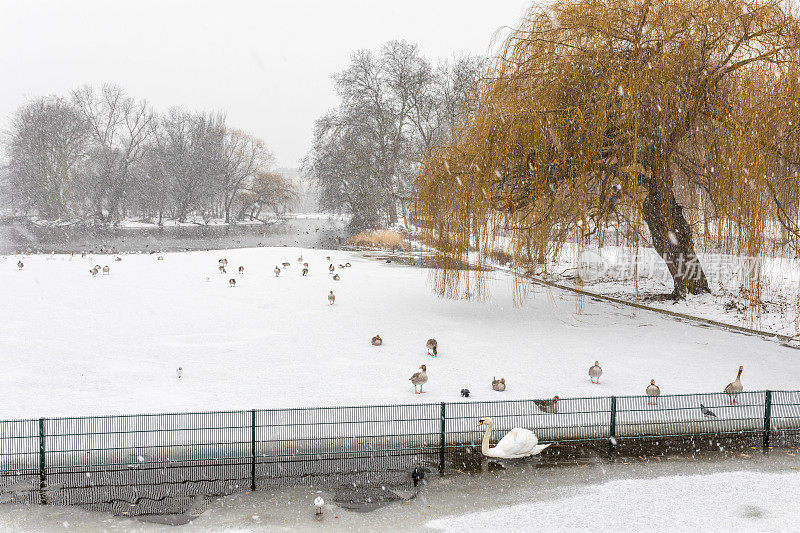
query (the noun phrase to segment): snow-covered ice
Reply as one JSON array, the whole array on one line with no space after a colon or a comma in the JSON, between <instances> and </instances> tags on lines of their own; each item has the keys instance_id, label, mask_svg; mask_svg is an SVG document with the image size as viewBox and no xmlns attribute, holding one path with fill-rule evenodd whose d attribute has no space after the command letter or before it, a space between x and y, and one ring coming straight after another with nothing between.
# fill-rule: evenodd
<instances>
[{"instance_id":1,"label":"snow-covered ice","mask_svg":"<svg viewBox=\"0 0 800 533\"><path fill-rule=\"evenodd\" d=\"M91 256L41 255L0 257L0 285L4 290L4 303L0 308L0 350L8 362L1 376L0 418L40 417L310 406L460 401L460 390L468 387L474 400L640 394L653 378L664 393L720 392L742 364L744 389L799 389L800 352L763 339L695 325L644 311L586 298L579 307L573 294L539 286L521 307L513 307L513 278L504 272L489 272L491 298L485 302L440 299L431 292L427 270L366 258L356 253L281 247L163 254L163 262L154 255ZM428 367L426 394L416 395L408 378L423 363ZM604 370L600 385L591 385L587 369L598 359ZM439 341L439 358L428 357L424 342L432 337ZM95 264L111 266L110 275L92 277L88 270ZM502 393L490 389L493 376L505 378L508 389ZM342 281L332 281L325 256L330 255ZM218 258L228 258L228 274L218 273ZM309 276L301 276L300 254L310 265ZM284 261L292 263L276 278L272 269ZM370 339L380 333L384 346L371 346ZM327 293L333 289L337 303L328 306ZM20 271L15 265L21 256L25 265ZM175 375L178 366L184 368L181 380ZM235 288L228 287L230 277L238 280ZM245 266L245 275L235 273L239 265ZM353 268L337 268L348 261Z\"/></svg>"}]
</instances>

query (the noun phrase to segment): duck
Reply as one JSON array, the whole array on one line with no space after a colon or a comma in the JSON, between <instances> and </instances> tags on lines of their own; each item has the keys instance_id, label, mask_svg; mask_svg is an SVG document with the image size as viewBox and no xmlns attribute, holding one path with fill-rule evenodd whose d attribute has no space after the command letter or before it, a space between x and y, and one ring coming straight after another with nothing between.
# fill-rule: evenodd
<instances>
[{"instance_id":1,"label":"duck","mask_svg":"<svg viewBox=\"0 0 800 533\"><path fill-rule=\"evenodd\" d=\"M415 386L415 394L419 394L424 393L422 390L422 386L427 382L428 378L426 371L426 365L422 364L419 368L421 371L414 374L409 378ZM417 392L417 387L419 387L419 392Z\"/></svg>"},{"instance_id":2,"label":"duck","mask_svg":"<svg viewBox=\"0 0 800 533\"><path fill-rule=\"evenodd\" d=\"M335 296L332 290L330 290L328 296L328 300L330 304L330 305L334 305L335 301Z\"/></svg>"},{"instance_id":3,"label":"duck","mask_svg":"<svg viewBox=\"0 0 800 533\"><path fill-rule=\"evenodd\" d=\"M374 346L381 346L383 341L380 335L375 335L371 340L371 344Z\"/></svg>"},{"instance_id":4,"label":"duck","mask_svg":"<svg viewBox=\"0 0 800 533\"><path fill-rule=\"evenodd\" d=\"M599 365L599 361L595 361L594 365L590 367L589 372L590 378L592 383L599 384L599 379L602 374L602 369Z\"/></svg>"},{"instance_id":5,"label":"duck","mask_svg":"<svg viewBox=\"0 0 800 533\"><path fill-rule=\"evenodd\" d=\"M648 405L657 405L656 397L660 396L661 391L659 387L655 383L655 382L652 378L649 384L646 389L646 395L654 400L648 400Z\"/></svg>"},{"instance_id":6,"label":"duck","mask_svg":"<svg viewBox=\"0 0 800 533\"><path fill-rule=\"evenodd\" d=\"M547 400L534 400L534 404L542 411L546 413L558 413L558 403L560 399L556 394L553 399Z\"/></svg>"},{"instance_id":7,"label":"duck","mask_svg":"<svg viewBox=\"0 0 800 533\"><path fill-rule=\"evenodd\" d=\"M282 265L284 268L288 268L290 265L290 263L288 262L283 262Z\"/></svg>"},{"instance_id":8,"label":"duck","mask_svg":"<svg viewBox=\"0 0 800 533\"><path fill-rule=\"evenodd\" d=\"M478 426L487 425L488 427L482 441L481 451L484 456L510 459L526 457L533 455L538 455L552 444L539 445L537 436L531 431L523 428L513 428L499 441L495 447L491 448L489 446L491 435L493 428L493 421L489 416L479 419Z\"/></svg>"},{"instance_id":9,"label":"duck","mask_svg":"<svg viewBox=\"0 0 800 533\"><path fill-rule=\"evenodd\" d=\"M463 388L465 389L461 389L460 394L462 397L467 398L470 396L470 392L469 389Z\"/></svg>"},{"instance_id":10,"label":"duck","mask_svg":"<svg viewBox=\"0 0 800 533\"><path fill-rule=\"evenodd\" d=\"M743 391L743 386L741 382L741 375L743 370L743 366L740 366L737 375L736 380L730 383L725 387L724 391L729 397L731 405L737 403L737 398L739 394Z\"/></svg>"},{"instance_id":11,"label":"duck","mask_svg":"<svg viewBox=\"0 0 800 533\"><path fill-rule=\"evenodd\" d=\"M499 392L505 391L506 387L504 378L499 379L493 378L492 385L492 389L496 391L501 391Z\"/></svg>"},{"instance_id":12,"label":"duck","mask_svg":"<svg viewBox=\"0 0 800 533\"><path fill-rule=\"evenodd\" d=\"M18 269L22 269L24 266L24 264L20 259L17 264L18 268Z\"/></svg>"},{"instance_id":13,"label":"duck","mask_svg":"<svg viewBox=\"0 0 800 533\"><path fill-rule=\"evenodd\" d=\"M431 338L426 342L426 346L428 350L428 355L434 355L432 356L436 357L438 356L437 348L438 350L438 344L436 340ZM431 350L432 351L434 352L431 354Z\"/></svg>"},{"instance_id":14,"label":"duck","mask_svg":"<svg viewBox=\"0 0 800 533\"><path fill-rule=\"evenodd\" d=\"M122 258L118 256L116 257L115 257L114 261L118 262L122 261Z\"/></svg>"},{"instance_id":15,"label":"duck","mask_svg":"<svg viewBox=\"0 0 800 533\"><path fill-rule=\"evenodd\" d=\"M348 262L347 262L343 265L347 268L351 267L352 265Z\"/></svg>"},{"instance_id":16,"label":"duck","mask_svg":"<svg viewBox=\"0 0 800 533\"><path fill-rule=\"evenodd\" d=\"M303 263L303 257L304 256L300 255L297 261L299 262L297 263Z\"/></svg>"},{"instance_id":17,"label":"duck","mask_svg":"<svg viewBox=\"0 0 800 533\"><path fill-rule=\"evenodd\" d=\"M275 276L278 277L281 271L279 267L276 265L274 269Z\"/></svg>"},{"instance_id":18,"label":"duck","mask_svg":"<svg viewBox=\"0 0 800 533\"><path fill-rule=\"evenodd\" d=\"M414 467L412 471L411 475L413 482L413 487L417 487L420 481L424 479L425 473L423 469L419 467Z\"/></svg>"}]
</instances>

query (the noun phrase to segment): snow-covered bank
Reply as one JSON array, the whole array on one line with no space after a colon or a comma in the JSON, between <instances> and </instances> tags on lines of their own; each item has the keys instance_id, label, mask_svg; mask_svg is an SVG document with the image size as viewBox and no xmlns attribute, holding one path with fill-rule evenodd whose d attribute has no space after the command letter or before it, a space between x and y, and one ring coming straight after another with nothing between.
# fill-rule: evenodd
<instances>
[{"instance_id":1,"label":"snow-covered bank","mask_svg":"<svg viewBox=\"0 0 800 533\"><path fill-rule=\"evenodd\" d=\"M640 394L653 378L665 393L721 391L744 364L744 390L799 389L800 352L760 339L697 326L606 302L585 301L579 314L574 294L538 287L521 308L513 305L514 280L507 273L490 272L490 301L442 300L430 292L427 270L365 258L355 253L280 247L163 254L163 262L154 255L124 255L119 263L110 256L74 257L53 254L23 257L24 269L17 269L17 256L0 256L0 282L6 301L0 308L0 350L13 359L0 379L5 394L0 402L0 418L309 406L458 401L461 388L469 388L475 400ZM427 364L429 379L423 395L415 395L408 378L422 364ZM605 369L600 385L591 385L586 370L597 359ZM440 357L427 356L424 342L432 336L439 341ZM492 377L505 377L508 388L503 394L490 390ZM88 271L95 264L111 266L111 275L92 277ZM330 255L342 280L333 282L325 256ZM217 259L228 258L228 275L218 273ZM272 269L286 260L292 264L276 278ZM298 258L310 263L309 276L302 277ZM380 348L369 345L375 333L385 340ZM336 305L328 306L327 293L335 290ZM174 372L179 365L185 370L179 380ZM238 265L245 266L245 275L235 274ZM230 277L238 280L235 289L228 286ZM352 268L337 269L347 261Z\"/></svg>"},{"instance_id":2,"label":"snow-covered bank","mask_svg":"<svg viewBox=\"0 0 800 533\"><path fill-rule=\"evenodd\" d=\"M782 531L796 531L800 529L800 515L795 495L800 493L800 473L780 473L729 472L716 474L658 477L654 479L628 479L587 486L570 496L561 495L543 500L531 493L531 498L539 501L503 507L491 510L446 517L430 521L426 526L439 531L465 533L486 531L489 524L492 530L516 531L539 530L556 532L585 531L642 531L646 530L683 532L735 530Z\"/></svg>"}]
</instances>

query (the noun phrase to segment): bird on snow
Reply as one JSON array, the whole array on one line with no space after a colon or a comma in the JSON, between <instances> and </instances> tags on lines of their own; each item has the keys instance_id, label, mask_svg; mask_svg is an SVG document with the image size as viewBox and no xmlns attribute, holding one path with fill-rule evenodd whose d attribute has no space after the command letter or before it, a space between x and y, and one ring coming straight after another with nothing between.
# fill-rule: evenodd
<instances>
[{"instance_id":1,"label":"bird on snow","mask_svg":"<svg viewBox=\"0 0 800 533\"><path fill-rule=\"evenodd\" d=\"M428 350L428 355L431 355L435 357L438 355L438 344L436 340L434 339L430 339L426 342L426 346ZM431 354L431 350L432 351L434 352Z\"/></svg>"},{"instance_id":2,"label":"bird on snow","mask_svg":"<svg viewBox=\"0 0 800 533\"><path fill-rule=\"evenodd\" d=\"M352 265L348 262L347 262L343 265L346 267L351 267Z\"/></svg>"},{"instance_id":3,"label":"bird on snow","mask_svg":"<svg viewBox=\"0 0 800 533\"><path fill-rule=\"evenodd\" d=\"M413 487L417 487L420 481L424 479L425 473L423 469L418 467L414 467L411 474L413 482Z\"/></svg>"},{"instance_id":4,"label":"bird on snow","mask_svg":"<svg viewBox=\"0 0 800 533\"><path fill-rule=\"evenodd\" d=\"M309 270L307 269L309 268L305 267L302 270L302 275L305 276L307 275Z\"/></svg>"},{"instance_id":5,"label":"bird on snow","mask_svg":"<svg viewBox=\"0 0 800 533\"><path fill-rule=\"evenodd\" d=\"M18 261L17 265L19 269L22 269L24 267L24 263L20 260L21 261Z\"/></svg>"},{"instance_id":6,"label":"bird on snow","mask_svg":"<svg viewBox=\"0 0 800 533\"><path fill-rule=\"evenodd\" d=\"M314 501L315 511L315 515L319 521L320 518L321 519L323 512L323 508L325 504L324 499L320 496L316 497Z\"/></svg>"},{"instance_id":7,"label":"bird on snow","mask_svg":"<svg viewBox=\"0 0 800 533\"><path fill-rule=\"evenodd\" d=\"M288 262L283 262L282 265L284 268L288 268L290 265L290 263Z\"/></svg>"},{"instance_id":8,"label":"bird on snow","mask_svg":"<svg viewBox=\"0 0 800 533\"><path fill-rule=\"evenodd\" d=\"M103 275L108 275L110 272L110 267L107 265L103 267L102 270Z\"/></svg>"},{"instance_id":9,"label":"bird on snow","mask_svg":"<svg viewBox=\"0 0 800 533\"><path fill-rule=\"evenodd\" d=\"M740 366L738 372L737 377L735 381L730 383L725 387L724 391L729 397L731 404L737 403L737 399L738 395L742 392L743 388L741 381L741 375L743 370L743 366Z\"/></svg>"},{"instance_id":10,"label":"bird on snow","mask_svg":"<svg viewBox=\"0 0 800 533\"><path fill-rule=\"evenodd\" d=\"M158 255L157 260L162 261L164 260L163 256L159 256Z\"/></svg>"},{"instance_id":11,"label":"bird on snow","mask_svg":"<svg viewBox=\"0 0 800 533\"><path fill-rule=\"evenodd\" d=\"M422 385L427 382L428 378L426 371L426 367L424 364L420 366L421 372L415 372L410 379L415 387L415 394L419 394L423 393L422 389ZM419 392L417 392L417 387L419 387Z\"/></svg>"},{"instance_id":12,"label":"bird on snow","mask_svg":"<svg viewBox=\"0 0 800 533\"><path fill-rule=\"evenodd\" d=\"M303 262L303 266L306 268L310 267L309 266L309 263L305 262L304 264Z\"/></svg>"},{"instance_id":13,"label":"bird on snow","mask_svg":"<svg viewBox=\"0 0 800 533\"><path fill-rule=\"evenodd\" d=\"M599 365L599 361L595 361L594 365L590 367L589 372L590 378L592 383L599 384L599 379L602 374L602 369Z\"/></svg>"},{"instance_id":14,"label":"bird on snow","mask_svg":"<svg viewBox=\"0 0 800 533\"><path fill-rule=\"evenodd\" d=\"M558 408L559 396L555 395L553 399L547 400L534 400L534 404L542 411L548 413L558 413Z\"/></svg>"},{"instance_id":15,"label":"bird on snow","mask_svg":"<svg viewBox=\"0 0 800 533\"><path fill-rule=\"evenodd\" d=\"M298 261L299 263L303 263L303 256L301 256L303 255L299 256Z\"/></svg>"},{"instance_id":16,"label":"bird on snow","mask_svg":"<svg viewBox=\"0 0 800 533\"><path fill-rule=\"evenodd\" d=\"M92 267L94 268L90 269L90 274L91 272L92 276L96 276L98 273L99 272L97 268L96 267Z\"/></svg>"},{"instance_id":17,"label":"bird on snow","mask_svg":"<svg viewBox=\"0 0 800 533\"><path fill-rule=\"evenodd\" d=\"M659 387L655 383L655 382L652 378L650 384L646 387L646 395L654 400L648 400L648 405L657 405L657 400L654 399L659 396L661 392Z\"/></svg>"},{"instance_id":18,"label":"bird on snow","mask_svg":"<svg viewBox=\"0 0 800 533\"><path fill-rule=\"evenodd\" d=\"M329 262L330 262L331 258L330 260L330 256L326 256L326 261Z\"/></svg>"},{"instance_id":19,"label":"bird on snow","mask_svg":"<svg viewBox=\"0 0 800 533\"><path fill-rule=\"evenodd\" d=\"M346 268L345 267L345 265L341 264L339 264L339 268L342 269Z\"/></svg>"},{"instance_id":20,"label":"bird on snow","mask_svg":"<svg viewBox=\"0 0 800 533\"><path fill-rule=\"evenodd\" d=\"M328 295L328 300L331 306L332 305L335 303L335 296L333 292L334 291L330 291Z\"/></svg>"},{"instance_id":21,"label":"bird on snow","mask_svg":"<svg viewBox=\"0 0 800 533\"><path fill-rule=\"evenodd\" d=\"M182 367L178 367L176 371L177 377L180 378L182 377L183 370Z\"/></svg>"},{"instance_id":22,"label":"bird on snow","mask_svg":"<svg viewBox=\"0 0 800 533\"><path fill-rule=\"evenodd\" d=\"M239 266L238 269L239 274L242 275L244 274L244 268L243 266Z\"/></svg>"},{"instance_id":23,"label":"bird on snow","mask_svg":"<svg viewBox=\"0 0 800 533\"><path fill-rule=\"evenodd\" d=\"M274 269L275 276L278 277L281 271L279 267L276 265Z\"/></svg>"},{"instance_id":24,"label":"bird on snow","mask_svg":"<svg viewBox=\"0 0 800 533\"><path fill-rule=\"evenodd\" d=\"M371 344L374 346L381 346L383 341L380 335L375 335L371 340Z\"/></svg>"},{"instance_id":25,"label":"bird on snow","mask_svg":"<svg viewBox=\"0 0 800 533\"><path fill-rule=\"evenodd\" d=\"M225 266L223 265L219 265L218 267L220 274L225 274L226 272Z\"/></svg>"},{"instance_id":26,"label":"bird on snow","mask_svg":"<svg viewBox=\"0 0 800 533\"><path fill-rule=\"evenodd\" d=\"M340 276L338 274L334 274L333 278L332 279L336 281L340 280Z\"/></svg>"},{"instance_id":27,"label":"bird on snow","mask_svg":"<svg viewBox=\"0 0 800 533\"><path fill-rule=\"evenodd\" d=\"M333 264L330 264L329 267L329 272L332 273L334 272L335 268Z\"/></svg>"},{"instance_id":28,"label":"bird on snow","mask_svg":"<svg viewBox=\"0 0 800 533\"><path fill-rule=\"evenodd\" d=\"M492 389L496 391L501 391L499 392L505 391L506 387L504 378L499 379L493 378L492 385Z\"/></svg>"},{"instance_id":29,"label":"bird on snow","mask_svg":"<svg viewBox=\"0 0 800 533\"><path fill-rule=\"evenodd\" d=\"M700 405L701 411L704 416L708 418L716 418L717 416L712 410L706 407L701 403Z\"/></svg>"},{"instance_id":30,"label":"bird on snow","mask_svg":"<svg viewBox=\"0 0 800 533\"><path fill-rule=\"evenodd\" d=\"M236 280L234 278L230 278L232 279L229 279L229 283L230 287L235 287L236 283Z\"/></svg>"},{"instance_id":31,"label":"bird on snow","mask_svg":"<svg viewBox=\"0 0 800 533\"><path fill-rule=\"evenodd\" d=\"M118 256L116 257L115 257L114 261L120 262L121 260L122 262L122 258Z\"/></svg>"},{"instance_id":32,"label":"bird on snow","mask_svg":"<svg viewBox=\"0 0 800 533\"><path fill-rule=\"evenodd\" d=\"M470 396L470 392L469 390L465 388L466 389L461 389L460 393L462 397L468 398Z\"/></svg>"}]
</instances>

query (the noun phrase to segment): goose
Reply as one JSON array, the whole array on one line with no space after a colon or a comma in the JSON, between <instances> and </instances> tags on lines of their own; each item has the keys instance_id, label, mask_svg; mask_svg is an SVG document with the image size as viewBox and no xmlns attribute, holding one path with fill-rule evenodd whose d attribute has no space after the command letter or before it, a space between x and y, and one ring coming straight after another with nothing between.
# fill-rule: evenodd
<instances>
[{"instance_id":1,"label":"goose","mask_svg":"<svg viewBox=\"0 0 800 533\"><path fill-rule=\"evenodd\" d=\"M20 259L17 264L18 268L18 269L22 269L24 266L24 264Z\"/></svg>"},{"instance_id":2,"label":"goose","mask_svg":"<svg viewBox=\"0 0 800 533\"><path fill-rule=\"evenodd\" d=\"M305 266L302 270L302 276L306 276L308 273L308 268L306 267Z\"/></svg>"},{"instance_id":3,"label":"goose","mask_svg":"<svg viewBox=\"0 0 800 533\"><path fill-rule=\"evenodd\" d=\"M331 259L330 256L326 256L326 261L329 262L330 262Z\"/></svg>"},{"instance_id":4,"label":"goose","mask_svg":"<svg viewBox=\"0 0 800 533\"><path fill-rule=\"evenodd\" d=\"M325 504L324 500L323 498L319 496L315 498L314 502L315 512L315 516L319 519L320 519L323 513L323 508Z\"/></svg>"},{"instance_id":5,"label":"goose","mask_svg":"<svg viewBox=\"0 0 800 533\"><path fill-rule=\"evenodd\" d=\"M410 379L415 387L415 394L419 394L424 393L422 390L422 385L427 382L428 378L426 371L426 365L420 365L421 372L415 372ZM419 392L417 392L417 387L419 387Z\"/></svg>"},{"instance_id":6,"label":"goose","mask_svg":"<svg viewBox=\"0 0 800 533\"><path fill-rule=\"evenodd\" d=\"M99 271L102 269L101 265L97 264L99 265L96 265L93 267Z\"/></svg>"},{"instance_id":7,"label":"goose","mask_svg":"<svg viewBox=\"0 0 800 533\"><path fill-rule=\"evenodd\" d=\"M594 365L590 367L589 372L590 378L592 383L599 384L599 379L602 374L602 369L599 365L599 361L595 361Z\"/></svg>"},{"instance_id":8,"label":"goose","mask_svg":"<svg viewBox=\"0 0 800 533\"><path fill-rule=\"evenodd\" d=\"M654 400L648 400L648 405L657 405L655 398L659 396L661 392L659 387L655 383L652 378L650 384L646 389L646 395Z\"/></svg>"},{"instance_id":9,"label":"goose","mask_svg":"<svg viewBox=\"0 0 800 533\"><path fill-rule=\"evenodd\" d=\"M413 486L417 488L419 481L423 480L425 476L425 473L423 469L418 467L414 467L411 474L413 482Z\"/></svg>"},{"instance_id":10,"label":"goose","mask_svg":"<svg viewBox=\"0 0 800 533\"><path fill-rule=\"evenodd\" d=\"M244 268L243 266L239 266L238 269L239 274L242 275L244 274Z\"/></svg>"},{"instance_id":11,"label":"goose","mask_svg":"<svg viewBox=\"0 0 800 533\"><path fill-rule=\"evenodd\" d=\"M306 268L310 267L309 266L309 263L305 262L304 264L303 262L303 266Z\"/></svg>"},{"instance_id":12,"label":"goose","mask_svg":"<svg viewBox=\"0 0 800 533\"><path fill-rule=\"evenodd\" d=\"M232 279L229 279L229 283L230 287L235 287L236 283L236 280L234 278L230 278Z\"/></svg>"},{"instance_id":13,"label":"goose","mask_svg":"<svg viewBox=\"0 0 800 533\"><path fill-rule=\"evenodd\" d=\"M91 272L92 276L96 276L98 273L99 272L96 267L92 267L94 268L90 269L90 274Z\"/></svg>"},{"instance_id":14,"label":"goose","mask_svg":"<svg viewBox=\"0 0 800 533\"><path fill-rule=\"evenodd\" d=\"M348 268L352 266L349 262L347 262L343 265Z\"/></svg>"},{"instance_id":15,"label":"goose","mask_svg":"<svg viewBox=\"0 0 800 533\"><path fill-rule=\"evenodd\" d=\"M371 340L371 344L374 346L381 346L383 341L380 335L375 335Z\"/></svg>"},{"instance_id":16,"label":"goose","mask_svg":"<svg viewBox=\"0 0 800 533\"><path fill-rule=\"evenodd\" d=\"M158 256L157 259L159 261L163 261L164 259L164 257L162 256Z\"/></svg>"},{"instance_id":17,"label":"goose","mask_svg":"<svg viewBox=\"0 0 800 533\"><path fill-rule=\"evenodd\" d=\"M538 438L533 432L527 429L519 428L513 428L500 440L494 448L489 447L490 439L493 428L493 420L489 417L484 417L478 421L478 426L486 424L488 427L482 441L481 451L484 456L510 459L526 457L539 454L552 444L542 445L538 444Z\"/></svg>"},{"instance_id":18,"label":"goose","mask_svg":"<svg viewBox=\"0 0 800 533\"><path fill-rule=\"evenodd\" d=\"M225 266L221 264L220 264L218 268L220 273L221 274L225 274L226 272Z\"/></svg>"},{"instance_id":19,"label":"goose","mask_svg":"<svg viewBox=\"0 0 800 533\"><path fill-rule=\"evenodd\" d=\"M82 252L81 255L82 258L85 258L86 256L86 252Z\"/></svg>"},{"instance_id":20,"label":"goose","mask_svg":"<svg viewBox=\"0 0 800 533\"><path fill-rule=\"evenodd\" d=\"M743 391L743 386L741 382L741 375L743 370L743 366L740 366L738 372L736 380L730 383L725 387L724 391L729 397L731 405L737 403L737 398L739 394Z\"/></svg>"},{"instance_id":21,"label":"goose","mask_svg":"<svg viewBox=\"0 0 800 533\"><path fill-rule=\"evenodd\" d=\"M345 267L345 265L341 264L339 264L339 269L344 269Z\"/></svg>"},{"instance_id":22,"label":"goose","mask_svg":"<svg viewBox=\"0 0 800 533\"><path fill-rule=\"evenodd\" d=\"M288 268L290 265L290 263L288 262L283 262L282 265L284 268Z\"/></svg>"},{"instance_id":23,"label":"goose","mask_svg":"<svg viewBox=\"0 0 800 533\"><path fill-rule=\"evenodd\" d=\"M275 276L278 277L281 271L279 267L276 265L274 269Z\"/></svg>"},{"instance_id":24,"label":"goose","mask_svg":"<svg viewBox=\"0 0 800 533\"><path fill-rule=\"evenodd\" d=\"M559 396L555 395L553 399L547 400L534 400L534 404L542 411L546 413L558 413L558 408Z\"/></svg>"},{"instance_id":25,"label":"goose","mask_svg":"<svg viewBox=\"0 0 800 533\"><path fill-rule=\"evenodd\" d=\"M426 346L428 350L428 355L433 355L435 358L438 354L437 352L438 346L438 342L434 339L430 339L426 342ZM431 349L433 352L433 354L431 354Z\"/></svg>"},{"instance_id":26,"label":"goose","mask_svg":"<svg viewBox=\"0 0 800 533\"><path fill-rule=\"evenodd\" d=\"M182 376L183 371L182 367L179 366L176 371L177 377L180 379Z\"/></svg>"},{"instance_id":27,"label":"goose","mask_svg":"<svg viewBox=\"0 0 800 533\"><path fill-rule=\"evenodd\" d=\"M110 267L107 265L103 267L102 270L103 275L109 275L110 271Z\"/></svg>"},{"instance_id":28,"label":"goose","mask_svg":"<svg viewBox=\"0 0 800 533\"><path fill-rule=\"evenodd\" d=\"M303 257L304 256L300 255L297 261L299 262L297 263L303 263Z\"/></svg>"},{"instance_id":29,"label":"goose","mask_svg":"<svg viewBox=\"0 0 800 533\"><path fill-rule=\"evenodd\" d=\"M227 259L223 258L221 259L219 259L218 263L221 265L227 265Z\"/></svg>"},{"instance_id":30,"label":"goose","mask_svg":"<svg viewBox=\"0 0 800 533\"><path fill-rule=\"evenodd\" d=\"M115 257L114 261L118 262L122 261L122 258L118 256L116 257Z\"/></svg>"},{"instance_id":31,"label":"goose","mask_svg":"<svg viewBox=\"0 0 800 533\"><path fill-rule=\"evenodd\" d=\"M335 268L333 264L330 264L329 268L329 272L332 273L334 272Z\"/></svg>"},{"instance_id":32,"label":"goose","mask_svg":"<svg viewBox=\"0 0 800 533\"><path fill-rule=\"evenodd\" d=\"M334 305L335 301L335 296L332 290L330 290L328 296L328 300L330 304L330 305Z\"/></svg>"},{"instance_id":33,"label":"goose","mask_svg":"<svg viewBox=\"0 0 800 533\"><path fill-rule=\"evenodd\" d=\"M336 281L340 280L340 276L338 274L334 274L333 278L332 279Z\"/></svg>"},{"instance_id":34,"label":"goose","mask_svg":"<svg viewBox=\"0 0 800 533\"><path fill-rule=\"evenodd\" d=\"M496 391L501 391L499 392L505 391L506 387L504 377L499 380L495 378L493 378L492 385L492 389Z\"/></svg>"}]
</instances>

